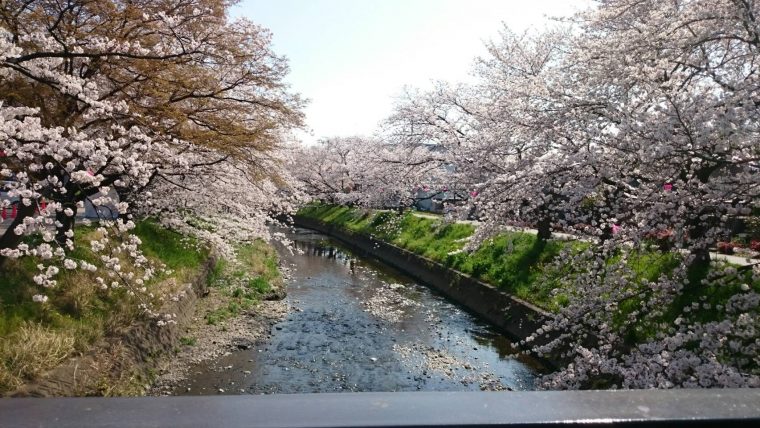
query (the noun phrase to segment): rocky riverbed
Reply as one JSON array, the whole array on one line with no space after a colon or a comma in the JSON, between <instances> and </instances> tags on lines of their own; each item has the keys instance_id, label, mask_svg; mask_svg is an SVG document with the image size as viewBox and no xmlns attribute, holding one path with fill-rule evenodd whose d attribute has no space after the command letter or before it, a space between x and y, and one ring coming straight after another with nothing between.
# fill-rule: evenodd
<instances>
[{"instance_id":1,"label":"rocky riverbed","mask_svg":"<svg viewBox=\"0 0 760 428\"><path fill-rule=\"evenodd\" d=\"M157 369L157 377L148 395L170 395L191 376L198 365L244 350L253 348L256 344L263 343L271 339L272 327L286 316L290 309L288 303L283 300L266 300L237 317L227 320L223 325L209 325L202 315L209 311L226 304L226 299L218 289L211 289L209 296L200 301L196 310L196 314L185 334L185 342L174 355L163 359Z\"/></svg>"},{"instance_id":2,"label":"rocky riverbed","mask_svg":"<svg viewBox=\"0 0 760 428\"><path fill-rule=\"evenodd\" d=\"M265 303L247 318L227 327L227 331L209 330L210 344L196 343L197 352L182 350L175 365L192 369L170 369L161 375L157 392L167 394L195 394L286 393L360 391L396 391L517 390L532 389L534 376L542 369L533 361L515 358L508 338L428 288L383 265L356 255L317 233L298 228L291 236L298 252L281 251L282 263L290 275L286 282L288 298L271 308Z\"/></svg>"}]
</instances>

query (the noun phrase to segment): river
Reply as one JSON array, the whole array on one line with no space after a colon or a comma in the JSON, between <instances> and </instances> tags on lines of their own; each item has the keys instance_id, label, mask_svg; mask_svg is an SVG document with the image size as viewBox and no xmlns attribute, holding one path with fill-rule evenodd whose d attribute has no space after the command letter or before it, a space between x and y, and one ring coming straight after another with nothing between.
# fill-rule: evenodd
<instances>
[{"instance_id":1,"label":"river","mask_svg":"<svg viewBox=\"0 0 760 428\"><path fill-rule=\"evenodd\" d=\"M538 363L523 357L515 358L508 338L434 291L386 265L353 253L325 235L305 229L296 229L288 233L296 250L279 249L287 274L287 302L291 308L289 315L273 327L271 338L246 350L241 350L194 368L189 379L177 387L174 393L178 395L228 393L301 393L355 391L409 391L532 390L535 377L542 369Z\"/></svg>"}]
</instances>

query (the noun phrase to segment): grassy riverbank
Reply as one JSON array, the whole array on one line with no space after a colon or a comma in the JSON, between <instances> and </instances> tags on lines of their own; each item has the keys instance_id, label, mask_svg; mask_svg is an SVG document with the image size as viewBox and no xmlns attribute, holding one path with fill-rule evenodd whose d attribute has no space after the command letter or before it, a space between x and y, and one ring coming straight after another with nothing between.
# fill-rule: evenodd
<instances>
[{"instance_id":1,"label":"grassy riverbank","mask_svg":"<svg viewBox=\"0 0 760 428\"><path fill-rule=\"evenodd\" d=\"M461 251L476 229L471 223L448 223L441 219L417 216L410 212L401 215L392 211L373 211L340 206L312 204L300 210L298 214L356 232L372 235L494 285L512 294L554 313L567 304L570 291L562 286L566 277L572 273L568 268L554 262L564 249L576 252L586 249L592 244L580 241L557 240L539 241L535 235L523 232L504 232L484 242L477 250L468 253ZM662 275L669 275L680 262L682 255L672 252L662 252L653 248L647 251L628 255L626 265L640 282L654 281ZM708 284L695 287L678 301L678 305L694 302L706 302L714 307L723 303L726 298L737 290ZM715 266L701 266L690 273L690 281L698 285ZM760 281L753 281L748 277L748 281L754 289L760 290ZM701 311L705 319L711 318L711 310Z\"/></svg>"},{"instance_id":2,"label":"grassy riverbank","mask_svg":"<svg viewBox=\"0 0 760 428\"><path fill-rule=\"evenodd\" d=\"M210 298L202 300L195 314L200 322L225 330L229 320L251 309L264 299L278 298L282 291L277 255L272 247L260 240L239 246L235 260L218 259L210 269L206 265L210 257L209 249L196 240L166 229L151 221L141 221L133 232L142 240L141 249L152 265L157 268L157 274L145 284L147 291L137 298L125 287L103 290L97 285L96 276L104 275L101 269L95 272L62 269L56 277L58 283L54 288L46 289L49 300L43 304L34 302L31 297L40 291L33 281L38 261L30 257L6 261L0 272L0 394L12 391L27 383L37 381L72 356L96 352L106 338L119 336L142 318L138 305L148 296L155 308L159 307L188 284L206 281ZM130 395L141 394L151 376L136 375L131 367L109 368L101 390L86 390L86 394ZM72 258L98 264L98 255L91 250L89 240L102 238L96 227L80 226L75 230L76 249ZM121 257L121 273L140 272L127 257ZM180 346L192 346L198 338L188 335L179 339ZM136 372L150 373L150 369Z\"/></svg>"},{"instance_id":3,"label":"grassy riverbank","mask_svg":"<svg viewBox=\"0 0 760 428\"><path fill-rule=\"evenodd\" d=\"M278 299L282 290L282 279L278 266L278 255L272 246L261 240L257 241L238 247L236 260L232 262L224 260L219 260L212 270L209 280L209 284L214 294L218 294L218 304L205 309L204 318L207 324L223 326L225 321L250 309L264 299Z\"/></svg>"},{"instance_id":4,"label":"grassy riverbank","mask_svg":"<svg viewBox=\"0 0 760 428\"><path fill-rule=\"evenodd\" d=\"M45 372L55 367L72 355L85 353L99 340L129 325L140 316L137 298L125 288L102 290L97 286L96 278L101 272L62 269L57 276L58 283L54 288L46 289L49 300L46 304L35 303L31 297L39 291L32 278L37 272L37 261L30 256L16 260L7 260L0 272L0 382L0 393L12 390L27 382L37 379ZM160 296L165 296L177 291L182 285L198 274L209 255L207 249L199 245L196 241L164 228L151 221L143 221L138 224L134 232L143 242L143 251L153 264L166 267L145 285L154 298L154 304L160 304ZM72 257L97 264L98 255L90 249L89 241L102 237L95 227L79 226L75 232L76 249ZM125 256L121 261L123 273L138 272Z\"/></svg>"}]
</instances>

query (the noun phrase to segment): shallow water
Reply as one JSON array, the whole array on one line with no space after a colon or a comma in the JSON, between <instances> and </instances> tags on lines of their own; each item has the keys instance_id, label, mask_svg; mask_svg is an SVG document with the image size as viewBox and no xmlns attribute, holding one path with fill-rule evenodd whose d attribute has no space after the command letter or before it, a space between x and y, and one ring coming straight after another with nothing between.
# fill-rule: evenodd
<instances>
[{"instance_id":1,"label":"shallow water","mask_svg":"<svg viewBox=\"0 0 760 428\"><path fill-rule=\"evenodd\" d=\"M298 250L293 255L281 247L281 259L289 270L287 303L292 307L290 314L273 328L270 340L195 367L191 372L191 378L176 389L175 394L295 393L357 391L438 391L532 389L535 376L542 368L533 360L511 358L510 340L491 327L435 292L397 271L379 263L356 255L324 235L305 229L296 229L288 235Z\"/></svg>"}]
</instances>

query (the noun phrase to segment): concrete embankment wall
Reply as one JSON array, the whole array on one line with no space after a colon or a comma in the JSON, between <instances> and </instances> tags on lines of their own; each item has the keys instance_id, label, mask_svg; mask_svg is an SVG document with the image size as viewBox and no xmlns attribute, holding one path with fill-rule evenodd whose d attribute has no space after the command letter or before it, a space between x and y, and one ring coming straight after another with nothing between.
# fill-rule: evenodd
<instances>
[{"instance_id":1,"label":"concrete embankment wall","mask_svg":"<svg viewBox=\"0 0 760 428\"><path fill-rule=\"evenodd\" d=\"M354 249L378 259L406 273L414 278L439 291L451 299L502 330L515 339L523 339L542 326L547 314L538 307L501 291L491 285L404 249L363 234L356 233L305 216L294 216L294 225L319 231L337 239Z\"/></svg>"}]
</instances>

